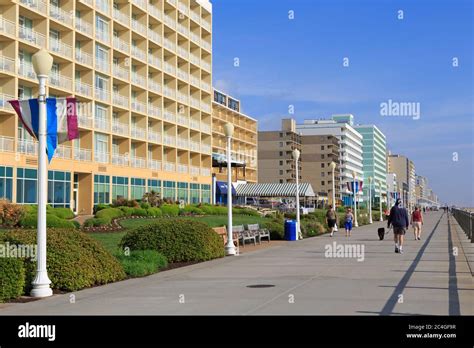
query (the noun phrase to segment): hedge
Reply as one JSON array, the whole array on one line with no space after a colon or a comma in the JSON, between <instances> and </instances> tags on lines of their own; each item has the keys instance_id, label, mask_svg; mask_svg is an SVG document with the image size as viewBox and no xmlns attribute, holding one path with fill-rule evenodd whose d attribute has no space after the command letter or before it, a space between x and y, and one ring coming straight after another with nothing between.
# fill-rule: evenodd
<instances>
[{"instance_id":1,"label":"hedge","mask_svg":"<svg viewBox=\"0 0 474 348\"><path fill-rule=\"evenodd\" d=\"M49 208L49 205L47 211L47 212L51 214L56 216L61 219L73 219L75 216L72 210L68 208Z\"/></svg>"},{"instance_id":2,"label":"hedge","mask_svg":"<svg viewBox=\"0 0 474 348\"><path fill-rule=\"evenodd\" d=\"M122 248L128 247L132 250L155 250L161 253L171 262L203 261L225 256L221 237L217 234L206 224L201 222L184 219L171 218L159 220L153 224L134 229L128 232L122 239L120 244Z\"/></svg>"},{"instance_id":3,"label":"hedge","mask_svg":"<svg viewBox=\"0 0 474 348\"><path fill-rule=\"evenodd\" d=\"M191 205L186 205L184 208L179 211L179 214L182 215L191 215L189 214L196 215L204 215L204 211L201 209L195 206Z\"/></svg>"},{"instance_id":4,"label":"hedge","mask_svg":"<svg viewBox=\"0 0 474 348\"><path fill-rule=\"evenodd\" d=\"M146 210L147 216L155 217L159 217L163 214L160 208L155 207L151 207Z\"/></svg>"},{"instance_id":5,"label":"hedge","mask_svg":"<svg viewBox=\"0 0 474 348\"><path fill-rule=\"evenodd\" d=\"M265 221L262 225L263 227L268 229L270 231L271 239L274 240L280 240L284 239L284 221L282 220L278 220L272 219L274 220Z\"/></svg>"},{"instance_id":6,"label":"hedge","mask_svg":"<svg viewBox=\"0 0 474 348\"><path fill-rule=\"evenodd\" d=\"M134 211L134 208L126 206L120 206L119 208L124 214L124 216L132 216Z\"/></svg>"},{"instance_id":7,"label":"hedge","mask_svg":"<svg viewBox=\"0 0 474 348\"><path fill-rule=\"evenodd\" d=\"M85 221L83 226L86 227L97 227L109 225L112 222L107 218L90 218Z\"/></svg>"},{"instance_id":8,"label":"hedge","mask_svg":"<svg viewBox=\"0 0 474 348\"><path fill-rule=\"evenodd\" d=\"M143 208L134 208L133 213L134 216L147 216L147 210Z\"/></svg>"},{"instance_id":9,"label":"hedge","mask_svg":"<svg viewBox=\"0 0 474 348\"><path fill-rule=\"evenodd\" d=\"M179 214L179 206L174 204L163 204L160 208L164 216L178 216Z\"/></svg>"},{"instance_id":10,"label":"hedge","mask_svg":"<svg viewBox=\"0 0 474 348\"><path fill-rule=\"evenodd\" d=\"M25 282L25 269L23 261L21 259L15 258L0 257L0 302L4 302L7 300L14 299L20 297L23 293Z\"/></svg>"},{"instance_id":11,"label":"hedge","mask_svg":"<svg viewBox=\"0 0 474 348\"><path fill-rule=\"evenodd\" d=\"M125 273L121 265L116 258L109 253L102 245L91 237L77 230L65 229L48 229L47 248L47 254L48 274L51 281L51 287L55 289L69 291L75 291L84 288L114 282L125 278ZM12 244L27 244L31 245L36 243L36 230L13 230L5 233L2 239ZM36 267L36 262L27 258L25 262L27 285L32 283L28 280L33 278Z\"/></svg>"},{"instance_id":12,"label":"hedge","mask_svg":"<svg viewBox=\"0 0 474 348\"><path fill-rule=\"evenodd\" d=\"M48 211L46 215L47 219L46 223L48 228L68 228L73 229L79 227L79 223L76 221L65 220L60 218L57 216L52 214ZM25 228L37 228L37 213L31 214L33 213L29 213L19 221L19 226Z\"/></svg>"},{"instance_id":13,"label":"hedge","mask_svg":"<svg viewBox=\"0 0 474 348\"><path fill-rule=\"evenodd\" d=\"M105 218L110 220L111 222L112 220L112 219L120 217L124 215L124 213L121 209L115 208L108 208L106 209L105 209L98 211L95 215L96 218Z\"/></svg>"}]
</instances>

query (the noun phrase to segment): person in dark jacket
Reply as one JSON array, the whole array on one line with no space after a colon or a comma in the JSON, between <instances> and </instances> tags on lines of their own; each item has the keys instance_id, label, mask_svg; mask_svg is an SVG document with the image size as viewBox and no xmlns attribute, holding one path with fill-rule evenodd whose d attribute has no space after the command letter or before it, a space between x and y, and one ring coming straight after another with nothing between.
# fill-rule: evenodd
<instances>
[{"instance_id":1,"label":"person in dark jacket","mask_svg":"<svg viewBox=\"0 0 474 348\"><path fill-rule=\"evenodd\" d=\"M409 225L409 219L407 211L402 205L401 199L397 199L395 205L391 208L387 226L389 229L392 225L393 227L395 246L395 253L403 253L403 246L404 236Z\"/></svg>"}]
</instances>

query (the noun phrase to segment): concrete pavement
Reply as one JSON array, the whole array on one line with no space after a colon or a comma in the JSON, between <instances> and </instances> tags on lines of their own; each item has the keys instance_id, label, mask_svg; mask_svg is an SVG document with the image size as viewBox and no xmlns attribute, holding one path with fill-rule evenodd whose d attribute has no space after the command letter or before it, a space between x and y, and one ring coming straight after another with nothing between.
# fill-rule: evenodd
<instances>
[{"instance_id":1,"label":"concrete pavement","mask_svg":"<svg viewBox=\"0 0 474 348\"><path fill-rule=\"evenodd\" d=\"M412 231L406 234L405 254L394 254L393 234L387 235L385 241L379 241L376 232L382 223L376 223L355 229L351 238L345 238L342 230L332 238L326 235L295 242L290 242L275 247L168 271L144 278L129 280L75 292L75 303L70 303L70 294L56 295L50 298L28 303L14 303L0 305L0 315L96 315L100 314L149 315L201 315L205 314L238 315L266 314L299 315L473 315L474 289L472 274L473 266L474 244L468 243L465 235L455 221L442 212L431 212L426 214L421 241L414 241ZM334 241L337 245L358 247L364 254L352 255L346 253L344 257L330 257L326 250ZM269 287L247 287L254 286L269 285Z\"/></svg>"}]
</instances>

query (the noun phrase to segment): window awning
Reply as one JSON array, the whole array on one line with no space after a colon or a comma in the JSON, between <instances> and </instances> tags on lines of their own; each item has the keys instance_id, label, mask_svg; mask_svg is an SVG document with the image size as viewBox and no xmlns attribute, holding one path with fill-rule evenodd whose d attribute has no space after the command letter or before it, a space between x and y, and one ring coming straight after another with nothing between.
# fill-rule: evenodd
<instances>
[{"instance_id":1,"label":"window awning","mask_svg":"<svg viewBox=\"0 0 474 348\"><path fill-rule=\"evenodd\" d=\"M218 181L216 182L217 192L217 193L221 195L227 195L228 191L228 186L226 182ZM236 195L236 191L233 185L232 186L232 195Z\"/></svg>"},{"instance_id":2,"label":"window awning","mask_svg":"<svg viewBox=\"0 0 474 348\"><path fill-rule=\"evenodd\" d=\"M237 196L252 197L296 197L296 183L258 183L256 184L242 184L237 186ZM300 197L314 197L315 194L310 183L299 183L299 193Z\"/></svg>"}]
</instances>

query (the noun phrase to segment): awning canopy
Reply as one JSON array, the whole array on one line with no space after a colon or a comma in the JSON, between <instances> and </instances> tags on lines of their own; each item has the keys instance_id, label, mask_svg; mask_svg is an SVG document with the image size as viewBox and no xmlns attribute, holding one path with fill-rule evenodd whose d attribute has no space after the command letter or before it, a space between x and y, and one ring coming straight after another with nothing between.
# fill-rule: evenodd
<instances>
[{"instance_id":1,"label":"awning canopy","mask_svg":"<svg viewBox=\"0 0 474 348\"><path fill-rule=\"evenodd\" d=\"M221 195L227 195L228 191L228 186L226 182L218 181L216 183L217 193ZM233 185L232 186L232 195L236 195L236 191Z\"/></svg>"},{"instance_id":2,"label":"awning canopy","mask_svg":"<svg viewBox=\"0 0 474 348\"><path fill-rule=\"evenodd\" d=\"M296 183L258 183L256 184L244 184L238 185L236 189L237 193L237 196L254 197L296 197ZM310 183L299 183L299 193L300 197L314 197L315 194Z\"/></svg>"}]
</instances>

